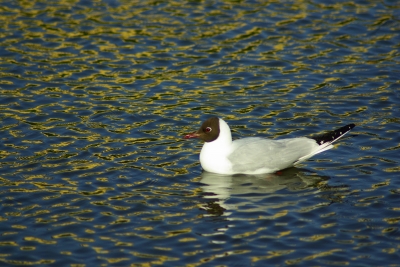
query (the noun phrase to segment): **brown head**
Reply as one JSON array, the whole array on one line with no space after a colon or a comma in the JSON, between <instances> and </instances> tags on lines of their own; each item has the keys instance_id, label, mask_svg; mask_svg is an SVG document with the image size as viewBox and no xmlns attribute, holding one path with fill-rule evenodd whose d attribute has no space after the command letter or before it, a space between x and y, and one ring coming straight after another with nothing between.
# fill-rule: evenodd
<instances>
[{"instance_id":1,"label":"brown head","mask_svg":"<svg viewBox=\"0 0 400 267\"><path fill-rule=\"evenodd\" d=\"M219 137L220 131L219 122L219 118L217 117L212 117L203 122L203 123L197 132L191 133L184 136L185 139L194 138L198 138L206 142L211 142L215 140Z\"/></svg>"}]
</instances>

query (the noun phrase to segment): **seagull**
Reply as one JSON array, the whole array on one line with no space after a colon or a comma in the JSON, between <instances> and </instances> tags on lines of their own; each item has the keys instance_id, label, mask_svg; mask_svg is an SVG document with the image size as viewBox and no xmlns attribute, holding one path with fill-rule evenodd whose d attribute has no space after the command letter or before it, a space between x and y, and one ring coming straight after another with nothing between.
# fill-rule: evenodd
<instances>
[{"instance_id":1,"label":"seagull","mask_svg":"<svg viewBox=\"0 0 400 267\"><path fill-rule=\"evenodd\" d=\"M302 162L319 153L333 148L332 144L354 128L356 124L349 124L338 129L315 137L306 137L290 138L274 140L258 137L248 137L232 141L231 131L228 125L223 119L216 117L211 117L202 123L198 131L185 135L184 139L197 138L205 141L200 154L200 162L203 169L208 172L227 175L240 174L254 174L273 173L293 166Z\"/></svg>"}]
</instances>

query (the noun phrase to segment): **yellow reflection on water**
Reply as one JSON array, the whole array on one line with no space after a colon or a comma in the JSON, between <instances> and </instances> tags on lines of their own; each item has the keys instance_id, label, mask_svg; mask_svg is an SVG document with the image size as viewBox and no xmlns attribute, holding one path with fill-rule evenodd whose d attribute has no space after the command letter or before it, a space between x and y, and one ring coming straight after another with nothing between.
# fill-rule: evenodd
<instances>
[{"instance_id":1,"label":"yellow reflection on water","mask_svg":"<svg viewBox=\"0 0 400 267\"><path fill-rule=\"evenodd\" d=\"M325 251L301 258L290 260L286 260L285 263L290 265L297 264L301 263L302 261L306 261L314 259L321 257L325 257L333 254L338 252L342 252L342 249L330 249L332 250ZM350 264L347 262L343 262L347 265Z\"/></svg>"},{"instance_id":2,"label":"yellow reflection on water","mask_svg":"<svg viewBox=\"0 0 400 267\"><path fill-rule=\"evenodd\" d=\"M33 261L29 261L11 260L2 260L5 262L15 265L21 265L32 266L37 265L52 264L56 262L56 260L48 259L41 259L43 260Z\"/></svg>"},{"instance_id":3,"label":"yellow reflection on water","mask_svg":"<svg viewBox=\"0 0 400 267\"><path fill-rule=\"evenodd\" d=\"M0 246L18 246L18 244L14 241L0 241Z\"/></svg>"},{"instance_id":4,"label":"yellow reflection on water","mask_svg":"<svg viewBox=\"0 0 400 267\"><path fill-rule=\"evenodd\" d=\"M318 235L314 235L307 237L303 237L299 239L302 240L300 241L311 242L317 241L321 239L330 238L336 236L336 234L316 234Z\"/></svg>"},{"instance_id":5,"label":"yellow reflection on water","mask_svg":"<svg viewBox=\"0 0 400 267\"><path fill-rule=\"evenodd\" d=\"M54 240L47 240L39 238L39 237L28 236L23 238L25 239L23 240L36 242L40 244L44 244L48 245L55 244L58 242Z\"/></svg>"},{"instance_id":6,"label":"yellow reflection on water","mask_svg":"<svg viewBox=\"0 0 400 267\"><path fill-rule=\"evenodd\" d=\"M252 262L256 262L262 260L270 259L276 257L278 257L290 254L291 253L295 252L295 250L274 250L272 251L267 251L268 255L264 256L262 256L252 257L251 260Z\"/></svg>"}]
</instances>

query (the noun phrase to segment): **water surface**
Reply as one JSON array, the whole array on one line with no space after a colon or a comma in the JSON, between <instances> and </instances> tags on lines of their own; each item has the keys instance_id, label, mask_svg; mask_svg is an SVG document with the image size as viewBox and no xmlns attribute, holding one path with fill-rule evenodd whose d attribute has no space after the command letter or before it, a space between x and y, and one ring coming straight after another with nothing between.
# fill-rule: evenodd
<instances>
[{"instance_id":1,"label":"water surface","mask_svg":"<svg viewBox=\"0 0 400 267\"><path fill-rule=\"evenodd\" d=\"M0 260L2 266L193 266L399 266L400 180L399 154L400 150L400 70L400 5L395 1L122 1L2 1L0 11L0 193ZM257 136L275 138L311 135L352 123L358 125L335 149L325 152L298 166L278 174L221 176L202 172L198 159L201 142L182 140L183 135L198 128L202 120L215 115L225 119L231 126L234 138Z\"/></svg>"}]
</instances>

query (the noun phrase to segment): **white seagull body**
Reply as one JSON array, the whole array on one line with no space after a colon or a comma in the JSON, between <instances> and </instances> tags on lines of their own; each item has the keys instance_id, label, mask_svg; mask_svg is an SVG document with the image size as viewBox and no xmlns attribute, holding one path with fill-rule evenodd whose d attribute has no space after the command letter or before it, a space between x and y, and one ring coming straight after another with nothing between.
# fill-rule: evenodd
<instances>
[{"instance_id":1,"label":"white seagull body","mask_svg":"<svg viewBox=\"0 0 400 267\"><path fill-rule=\"evenodd\" d=\"M200 161L202 168L206 171L214 173L231 175L234 174L253 174L272 173L295 165L317 154L330 149L334 146L331 144L337 140L353 128L355 124L350 124L339 129L320 136L312 138L304 137L273 140L257 137L248 137L232 141L231 131L227 123L224 120L214 117L205 121L197 132L186 135L185 138L199 138L205 141L200 154Z\"/></svg>"}]
</instances>

